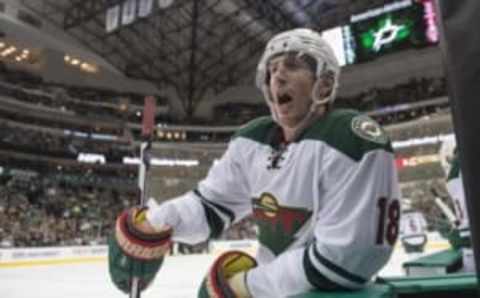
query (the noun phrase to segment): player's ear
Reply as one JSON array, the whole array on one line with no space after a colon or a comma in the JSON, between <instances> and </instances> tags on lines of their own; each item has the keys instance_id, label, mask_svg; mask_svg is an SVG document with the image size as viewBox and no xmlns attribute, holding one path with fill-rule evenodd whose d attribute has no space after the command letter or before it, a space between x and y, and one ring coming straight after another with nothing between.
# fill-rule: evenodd
<instances>
[{"instance_id":1,"label":"player's ear","mask_svg":"<svg viewBox=\"0 0 480 298\"><path fill-rule=\"evenodd\" d=\"M335 81L335 75L332 71L328 70L326 71L325 71L318 77L314 87L315 88L314 92L315 98L321 100L328 97L332 94Z\"/></svg>"}]
</instances>

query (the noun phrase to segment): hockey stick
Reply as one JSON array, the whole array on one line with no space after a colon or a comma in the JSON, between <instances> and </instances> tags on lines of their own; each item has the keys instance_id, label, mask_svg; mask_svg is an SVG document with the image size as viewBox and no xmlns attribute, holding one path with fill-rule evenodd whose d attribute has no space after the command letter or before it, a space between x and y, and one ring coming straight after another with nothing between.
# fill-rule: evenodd
<instances>
[{"instance_id":1,"label":"hockey stick","mask_svg":"<svg viewBox=\"0 0 480 298\"><path fill-rule=\"evenodd\" d=\"M451 223L454 224L457 220L455 216L453 211L438 197L435 198L435 203Z\"/></svg>"},{"instance_id":2,"label":"hockey stick","mask_svg":"<svg viewBox=\"0 0 480 298\"><path fill-rule=\"evenodd\" d=\"M140 194L140 206L143 207L146 203L146 195L148 194L147 190L148 184L146 180L150 165L150 151L155 123L155 116L156 102L154 96L147 96L145 99L143 114L142 129L142 135L141 133L142 140L140 148L140 160L138 178L138 187ZM132 277L129 297L132 298L140 298L141 294L139 287L139 277Z\"/></svg>"},{"instance_id":3,"label":"hockey stick","mask_svg":"<svg viewBox=\"0 0 480 298\"><path fill-rule=\"evenodd\" d=\"M452 210L443 202L441 198L442 198L439 194L436 189L432 188L431 187L431 192L434 196L435 197L434 201L435 203L439 208L442 212L447 218L451 224L456 224L454 223L458 220L457 219L453 210Z\"/></svg>"}]
</instances>

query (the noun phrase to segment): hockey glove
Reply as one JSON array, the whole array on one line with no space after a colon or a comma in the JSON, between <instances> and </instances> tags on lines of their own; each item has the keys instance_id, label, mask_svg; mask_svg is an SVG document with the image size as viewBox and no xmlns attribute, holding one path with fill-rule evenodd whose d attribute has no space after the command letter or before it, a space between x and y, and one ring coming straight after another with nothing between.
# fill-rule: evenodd
<instances>
[{"instance_id":1,"label":"hockey glove","mask_svg":"<svg viewBox=\"0 0 480 298\"><path fill-rule=\"evenodd\" d=\"M457 249L466 248L471 247L471 242L470 237L461 236L461 233L459 229L455 228L454 228L447 234L447 238L452 248Z\"/></svg>"},{"instance_id":2,"label":"hockey glove","mask_svg":"<svg viewBox=\"0 0 480 298\"><path fill-rule=\"evenodd\" d=\"M164 256L170 248L172 230L169 228L159 232L154 230L147 232L141 227L146 225L145 209L133 208L123 212L116 220L114 235L111 236L108 242L109 250L109 270L111 279L118 289L123 292L128 293L130 289L130 282L133 277L139 277L139 289L144 290L151 282L162 265Z\"/></svg>"},{"instance_id":3,"label":"hockey glove","mask_svg":"<svg viewBox=\"0 0 480 298\"><path fill-rule=\"evenodd\" d=\"M254 258L243 252L239 251L231 251L223 254L218 257L210 269L202 283L198 293L198 298L244 298L251 297L246 284L246 275L247 271L257 266L257 262Z\"/></svg>"}]
</instances>

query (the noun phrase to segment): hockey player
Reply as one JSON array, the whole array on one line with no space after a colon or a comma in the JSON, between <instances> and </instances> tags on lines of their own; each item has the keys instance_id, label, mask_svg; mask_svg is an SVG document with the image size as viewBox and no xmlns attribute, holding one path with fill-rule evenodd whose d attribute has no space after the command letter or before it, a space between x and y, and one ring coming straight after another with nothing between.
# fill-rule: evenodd
<instances>
[{"instance_id":1,"label":"hockey player","mask_svg":"<svg viewBox=\"0 0 480 298\"><path fill-rule=\"evenodd\" d=\"M462 271L469 272L475 272L475 267L470 235L469 221L468 216L462 178L458 156L456 149L454 149L450 160L451 164L450 168L448 169L447 184L447 189L451 198L452 198L454 204L456 219L455 225L456 225L450 234L449 240L453 247L461 250L463 259L463 266Z\"/></svg>"},{"instance_id":2,"label":"hockey player","mask_svg":"<svg viewBox=\"0 0 480 298\"><path fill-rule=\"evenodd\" d=\"M424 248L427 242L427 232L426 234L427 223L423 214L419 211L412 209L409 199L404 198L403 201L405 202L404 206L406 206L402 209L402 213L400 225L400 238L403 246L406 253L411 254L424 253Z\"/></svg>"},{"instance_id":3,"label":"hockey player","mask_svg":"<svg viewBox=\"0 0 480 298\"><path fill-rule=\"evenodd\" d=\"M400 211L398 181L390 142L383 129L370 118L350 110L336 110L333 105L340 72L334 53L318 33L309 29L295 29L278 34L269 41L258 65L256 83L263 93L272 115L256 119L241 128L230 142L228 148L219 162L212 166L206 178L199 183L197 189L158 205L151 200L148 209L133 208L124 212L117 220L114 238L110 242L110 270L113 281L121 289L128 290L128 276L133 273L142 278L144 288L150 282L161 264L164 253L171 240L193 243L217 237L229 226L252 213L258 226L259 248L255 258L238 251L228 252L218 257L211 267L198 292L198 297L285 297L314 289L329 290L360 289L387 263L398 235Z\"/></svg>"}]
</instances>

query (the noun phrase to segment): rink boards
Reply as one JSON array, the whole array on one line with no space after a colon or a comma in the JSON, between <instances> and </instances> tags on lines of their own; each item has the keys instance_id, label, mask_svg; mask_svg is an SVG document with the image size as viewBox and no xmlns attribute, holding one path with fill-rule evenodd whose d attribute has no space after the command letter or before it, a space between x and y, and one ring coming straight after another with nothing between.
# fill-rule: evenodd
<instances>
[{"instance_id":1,"label":"rink boards","mask_svg":"<svg viewBox=\"0 0 480 298\"><path fill-rule=\"evenodd\" d=\"M0 268L15 267L27 266L44 265L66 264L81 263L104 261L106 260L108 250L106 246L79 246L75 247L53 247L31 248L0 249Z\"/></svg>"},{"instance_id":2,"label":"rink boards","mask_svg":"<svg viewBox=\"0 0 480 298\"><path fill-rule=\"evenodd\" d=\"M106 246L73 246L71 247L52 247L30 248L0 249L0 268L13 267L44 265L66 264L96 262L102 262L106 260L108 250ZM215 256L229 250L242 250L254 256L259 242L252 240L239 240L237 241L212 241L209 246L209 254ZM434 251L448 248L449 244L445 241L431 241L427 243L425 251ZM399 244L394 250L402 250Z\"/></svg>"},{"instance_id":3,"label":"rink boards","mask_svg":"<svg viewBox=\"0 0 480 298\"><path fill-rule=\"evenodd\" d=\"M105 298L124 297L124 295L114 288L109 279L106 264L107 248L103 246L92 246L88 247L39 248L31 249L0 249L0 278L6 282L0 287L0 296L12 298L31 298L33 290L38 298L88 297ZM468 275L445 275L441 277L432 277L412 278L402 277L402 264L409 258L403 251L402 247L398 245L395 250L392 260L384 269L382 276L388 276L376 283L360 291L350 292L335 292L325 293L313 292L294 297L299 298L335 297L340 298L370 298L381 297L385 298L432 297L473 297L472 292L475 287L475 277ZM214 260L216 255L226 250L239 249L254 254L257 243L253 241L224 241L212 243L209 254L185 255L175 255L167 258L152 287L141 297L150 298L166 297L173 298L185 298L196 297L196 291L208 268ZM448 243L444 241L432 241L426 246L426 251L437 251L448 247ZM81 286L87 283L89 287ZM24 286L29 283L29 287Z\"/></svg>"}]
</instances>

